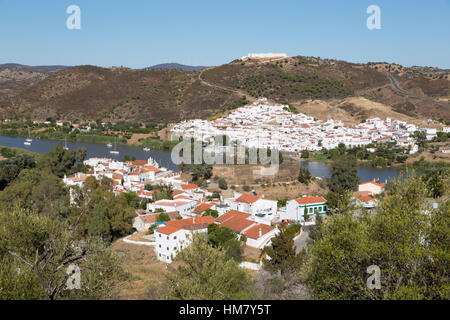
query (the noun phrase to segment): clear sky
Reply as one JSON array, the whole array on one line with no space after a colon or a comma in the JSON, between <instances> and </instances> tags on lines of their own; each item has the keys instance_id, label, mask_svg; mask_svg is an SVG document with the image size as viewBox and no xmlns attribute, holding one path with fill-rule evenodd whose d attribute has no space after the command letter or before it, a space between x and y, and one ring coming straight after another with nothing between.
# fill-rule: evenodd
<instances>
[{"instance_id":1,"label":"clear sky","mask_svg":"<svg viewBox=\"0 0 450 320\"><path fill-rule=\"evenodd\" d=\"M270 1L262 0L126 0L0 0L0 63L12 62L31 65L74 65L89 64L103 66L125 66L133 68L141 68L160 63L175 62L192 65L220 65L253 52L283 52L291 56L299 55L338 59L354 62L382 61L399 63L406 66L419 65L450 68L450 0L274 0ZM81 30L70 30L66 27L67 7L73 4L81 7ZM366 27L367 7L374 4L381 8L381 30L370 30Z\"/></svg>"}]
</instances>

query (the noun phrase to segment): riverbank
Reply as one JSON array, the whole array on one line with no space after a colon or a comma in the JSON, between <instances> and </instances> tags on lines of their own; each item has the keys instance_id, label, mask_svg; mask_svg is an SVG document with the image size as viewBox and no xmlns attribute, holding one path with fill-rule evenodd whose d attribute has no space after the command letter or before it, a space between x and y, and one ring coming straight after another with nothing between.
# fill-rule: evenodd
<instances>
[{"instance_id":1,"label":"riverbank","mask_svg":"<svg viewBox=\"0 0 450 320\"><path fill-rule=\"evenodd\" d=\"M23 129L21 130L8 130L2 129L0 132L0 136L27 138L29 137L33 139L74 142L79 142L101 144L109 144L126 145L143 148L147 147L153 150L167 151L171 151L178 142L177 141L163 140L156 136L151 134L134 134L130 136L127 136L119 134L90 134L86 133L70 134L58 131L52 132L37 130L31 131L29 132Z\"/></svg>"},{"instance_id":2,"label":"riverbank","mask_svg":"<svg viewBox=\"0 0 450 320\"><path fill-rule=\"evenodd\" d=\"M38 153L32 152L28 150L20 148L13 147L9 147L3 146L0 145L0 160L4 160L8 158L14 157L20 154L30 154L36 156L38 156Z\"/></svg>"}]
</instances>

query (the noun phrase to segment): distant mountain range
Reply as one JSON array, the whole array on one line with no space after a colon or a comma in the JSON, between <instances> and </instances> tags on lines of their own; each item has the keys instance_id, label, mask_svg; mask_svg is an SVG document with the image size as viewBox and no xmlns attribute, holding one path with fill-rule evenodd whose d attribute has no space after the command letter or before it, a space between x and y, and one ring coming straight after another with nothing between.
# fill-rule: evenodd
<instances>
[{"instance_id":1,"label":"distant mountain range","mask_svg":"<svg viewBox=\"0 0 450 320\"><path fill-rule=\"evenodd\" d=\"M164 69L173 70L192 71L199 71L204 68L206 67L204 66L192 66L175 63L163 63L165 64L160 64L149 67L146 69Z\"/></svg>"},{"instance_id":2,"label":"distant mountain range","mask_svg":"<svg viewBox=\"0 0 450 320\"><path fill-rule=\"evenodd\" d=\"M49 72L61 70L67 68L68 66L57 65L41 66L32 66L13 63L7 63L5 64L0 64L0 70L5 69L10 69L14 68L19 69L30 71L39 72Z\"/></svg>"}]
</instances>

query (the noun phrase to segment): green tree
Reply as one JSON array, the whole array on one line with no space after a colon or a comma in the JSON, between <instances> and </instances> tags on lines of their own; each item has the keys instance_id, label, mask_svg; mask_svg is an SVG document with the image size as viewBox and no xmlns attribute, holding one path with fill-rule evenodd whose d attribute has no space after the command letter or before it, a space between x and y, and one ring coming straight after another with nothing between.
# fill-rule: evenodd
<instances>
[{"instance_id":1,"label":"green tree","mask_svg":"<svg viewBox=\"0 0 450 320\"><path fill-rule=\"evenodd\" d=\"M0 190L2 190L12 181L16 178L23 169L30 169L35 167L36 163L34 155L24 154L18 154L20 155L1 161L0 162Z\"/></svg>"},{"instance_id":2,"label":"green tree","mask_svg":"<svg viewBox=\"0 0 450 320\"><path fill-rule=\"evenodd\" d=\"M357 173L357 162L355 157L350 155L345 156L341 156L336 160L331 163L330 169L330 173L331 177L329 180L328 186L331 191L342 194L343 193L356 190L359 182L359 177Z\"/></svg>"},{"instance_id":3,"label":"green tree","mask_svg":"<svg viewBox=\"0 0 450 320\"><path fill-rule=\"evenodd\" d=\"M316 298L323 299L448 299L450 290L448 282L448 264L450 260L449 242L450 232L450 206L448 201L443 202L438 209L431 209L426 198L428 192L424 181L413 173L404 178L400 177L390 183L374 214L355 215L351 213L334 216L322 226L320 236L313 243L309 251L311 263L309 267L308 283ZM367 268L372 265L378 265L381 271L381 289L371 291L367 285Z\"/></svg>"},{"instance_id":4,"label":"green tree","mask_svg":"<svg viewBox=\"0 0 450 320\"><path fill-rule=\"evenodd\" d=\"M227 190L228 188L228 186L226 180L224 178L220 178L218 181L219 188L223 190Z\"/></svg>"},{"instance_id":5,"label":"green tree","mask_svg":"<svg viewBox=\"0 0 450 320\"><path fill-rule=\"evenodd\" d=\"M306 168L300 168L299 177L298 175L298 180L299 182L304 184L309 185L310 182L312 178L310 173L308 169Z\"/></svg>"},{"instance_id":6,"label":"green tree","mask_svg":"<svg viewBox=\"0 0 450 320\"><path fill-rule=\"evenodd\" d=\"M77 222L72 223L67 219L62 219L34 213L18 207L11 211L0 211L0 282L2 286L0 293L0 298L8 297L15 299L29 298L38 299L97 299L110 297L117 282L124 279L125 274L121 268L118 259L97 239L93 238L83 241L77 237ZM81 270L81 285L79 289L67 290L66 283L69 275L66 271L70 264L76 264ZM4 283L8 284L5 291ZM80 216L86 213L82 212Z\"/></svg>"},{"instance_id":7,"label":"green tree","mask_svg":"<svg viewBox=\"0 0 450 320\"><path fill-rule=\"evenodd\" d=\"M138 208L139 206L139 199L138 195L134 192L130 191L128 191L124 193L123 194L129 206L133 207L134 208Z\"/></svg>"},{"instance_id":8,"label":"green tree","mask_svg":"<svg viewBox=\"0 0 450 320\"><path fill-rule=\"evenodd\" d=\"M296 254L296 248L294 244L293 235L286 232L286 227L282 226L279 229L279 234L272 239L272 244L265 248L265 252L271 259L264 259L264 266L268 271L275 272L280 271L282 276L286 278L293 273L299 268L302 263L303 257L303 253Z\"/></svg>"},{"instance_id":9,"label":"green tree","mask_svg":"<svg viewBox=\"0 0 450 320\"><path fill-rule=\"evenodd\" d=\"M83 148L79 148L75 150L65 150L61 144L58 144L47 152L39 157L36 165L38 169L42 170L46 170L57 176L61 178L65 175L70 175L74 173L87 170L83 163L83 162L87 154L87 150Z\"/></svg>"},{"instance_id":10,"label":"green tree","mask_svg":"<svg viewBox=\"0 0 450 320\"><path fill-rule=\"evenodd\" d=\"M169 272L167 275L170 290L168 296L169 299L198 300L229 300L254 299L256 294L253 283L244 270L240 268L237 262L232 259L227 259L226 254L221 248L216 248L211 245L201 236L195 236L191 245L181 251L177 257L182 263L175 272Z\"/></svg>"},{"instance_id":11,"label":"green tree","mask_svg":"<svg viewBox=\"0 0 450 320\"><path fill-rule=\"evenodd\" d=\"M159 214L157 218L157 222L170 221L170 217L169 216L166 212L163 212Z\"/></svg>"},{"instance_id":12,"label":"green tree","mask_svg":"<svg viewBox=\"0 0 450 320\"><path fill-rule=\"evenodd\" d=\"M239 263L242 259L242 249L240 245L240 242L237 235L234 231L227 227L223 227L217 226L219 227L212 227L208 229L208 242L214 247L223 248L226 253L227 259L233 259Z\"/></svg>"}]
</instances>

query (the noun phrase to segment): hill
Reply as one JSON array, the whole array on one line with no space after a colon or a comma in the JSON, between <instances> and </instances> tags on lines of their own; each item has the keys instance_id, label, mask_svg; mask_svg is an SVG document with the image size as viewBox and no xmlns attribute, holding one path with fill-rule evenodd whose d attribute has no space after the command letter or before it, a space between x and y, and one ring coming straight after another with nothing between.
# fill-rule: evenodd
<instances>
[{"instance_id":1,"label":"hill","mask_svg":"<svg viewBox=\"0 0 450 320\"><path fill-rule=\"evenodd\" d=\"M175 63L166 63L164 64L160 64L149 67L148 69L164 69L171 70L176 69L174 70L191 71L199 71L204 68L206 67L204 66L192 66Z\"/></svg>"},{"instance_id":2,"label":"hill","mask_svg":"<svg viewBox=\"0 0 450 320\"><path fill-rule=\"evenodd\" d=\"M206 67L198 71L181 71L176 63L137 70L122 67L106 68L91 66L69 67L43 76L35 75L28 87L0 101L0 117L42 119L50 117L69 120L83 119L111 121L170 122L191 118L206 118L239 106L244 102L264 96L274 103L290 103L300 111L322 119L337 117L351 124L372 117L389 117L419 122L429 118L450 120L450 108L431 102L408 96L394 89L387 77L388 72L394 74L404 89L445 101L450 95L448 83L448 70L408 68L381 63L357 64L340 61L300 56L273 60L238 60L216 67Z\"/></svg>"},{"instance_id":3,"label":"hill","mask_svg":"<svg viewBox=\"0 0 450 320\"><path fill-rule=\"evenodd\" d=\"M17 94L18 93L45 78L49 75L55 72L67 68L64 66L30 66L12 63L0 64L0 99Z\"/></svg>"}]
</instances>

